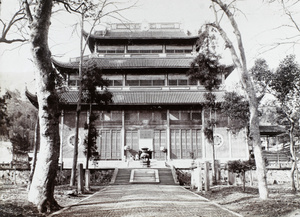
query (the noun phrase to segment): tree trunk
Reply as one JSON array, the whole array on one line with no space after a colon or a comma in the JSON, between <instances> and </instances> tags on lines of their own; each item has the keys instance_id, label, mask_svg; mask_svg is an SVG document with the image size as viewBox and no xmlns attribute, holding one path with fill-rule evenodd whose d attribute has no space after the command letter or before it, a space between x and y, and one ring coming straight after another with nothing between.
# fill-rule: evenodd
<instances>
[{"instance_id":1,"label":"tree trunk","mask_svg":"<svg viewBox=\"0 0 300 217\"><path fill-rule=\"evenodd\" d=\"M79 131L79 127L80 113L81 113L80 109L81 109L79 104L79 108L77 104L76 118L75 123L75 138L73 154L73 162L72 166L70 182L70 186L75 186L76 176L77 161L78 155L78 151Z\"/></svg>"},{"instance_id":2,"label":"tree trunk","mask_svg":"<svg viewBox=\"0 0 300 217\"><path fill-rule=\"evenodd\" d=\"M58 166L59 149L60 145L59 128L59 112L58 105L59 99L56 93L55 85L56 73L52 66L51 55L48 45L48 32L50 24L50 20L53 1L51 0L41 0L36 2L34 13L34 16L30 17L32 22L30 23L31 33L31 47L36 73L37 98L38 98L39 109L38 113L40 126L40 151L38 157L35 171L33 177L31 186L28 195L28 200L36 205L39 211L43 213L59 209L60 207L54 199L54 183Z\"/></svg>"},{"instance_id":3,"label":"tree trunk","mask_svg":"<svg viewBox=\"0 0 300 217\"><path fill-rule=\"evenodd\" d=\"M86 160L86 170L88 170L89 166L89 160L91 155L90 144L91 143L90 138L90 129L91 123L92 107L92 103L90 103L89 108L89 119L87 137L88 141L87 139L87 145Z\"/></svg>"},{"instance_id":4,"label":"tree trunk","mask_svg":"<svg viewBox=\"0 0 300 217\"><path fill-rule=\"evenodd\" d=\"M81 30L80 49L80 53L79 72L79 92L77 106L76 114L75 133L75 141L74 145L73 162L72 169L71 173L70 186L75 186L76 175L76 171L78 154L78 145L79 127L79 123L81 110L82 90L82 82L81 84L82 78L82 74L83 54L83 28L84 14L81 14Z\"/></svg>"},{"instance_id":5,"label":"tree trunk","mask_svg":"<svg viewBox=\"0 0 300 217\"><path fill-rule=\"evenodd\" d=\"M294 131L294 122L290 121L291 122L290 133L289 132L290 136L290 151L292 163L291 174L290 172L291 183L292 191L296 192L297 191L295 183L295 171L297 168L297 164L294 146L294 135L293 137Z\"/></svg>"},{"instance_id":6,"label":"tree trunk","mask_svg":"<svg viewBox=\"0 0 300 217\"><path fill-rule=\"evenodd\" d=\"M31 190L30 189L30 185L31 187L32 180L34 173L36 165L37 157L37 153L40 142L40 133L39 122L39 118L37 118L35 129L34 146L33 156L31 169L30 173L29 180L27 188L27 191Z\"/></svg>"},{"instance_id":7,"label":"tree trunk","mask_svg":"<svg viewBox=\"0 0 300 217\"><path fill-rule=\"evenodd\" d=\"M247 65L245 52L240 31L236 22L234 16L229 9L227 4L225 4L220 0L210 0L220 6L221 10L225 13L229 20L234 31L236 38L240 55L238 55L231 40L229 38L226 33L220 25L217 16L217 12L213 6L216 18L216 22L210 25L216 28L226 43L226 47L230 50L233 62L236 68L240 74L240 79L242 83L249 100L249 104L250 118L249 122L250 126L250 135L252 139L253 143L254 151L256 166L256 170L258 182L259 194L261 199L268 199L268 191L266 178L266 174L265 163L262 152L260 137L259 125L258 110L258 103L255 92L254 87L247 69Z\"/></svg>"},{"instance_id":8,"label":"tree trunk","mask_svg":"<svg viewBox=\"0 0 300 217\"><path fill-rule=\"evenodd\" d=\"M243 192L245 192L245 185L246 181L245 172L244 170L242 173L242 178L243 188Z\"/></svg>"},{"instance_id":9,"label":"tree trunk","mask_svg":"<svg viewBox=\"0 0 300 217\"><path fill-rule=\"evenodd\" d=\"M216 167L216 163L215 150L214 141L212 141L212 156L213 154L212 159L212 181L213 185L216 185L217 183L216 174L217 170Z\"/></svg>"}]
</instances>

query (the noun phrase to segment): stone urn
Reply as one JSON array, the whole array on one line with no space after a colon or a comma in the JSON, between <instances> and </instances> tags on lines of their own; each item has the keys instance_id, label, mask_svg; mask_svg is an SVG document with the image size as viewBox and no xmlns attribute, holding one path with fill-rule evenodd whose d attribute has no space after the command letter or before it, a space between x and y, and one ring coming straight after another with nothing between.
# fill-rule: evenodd
<instances>
[{"instance_id":1,"label":"stone urn","mask_svg":"<svg viewBox=\"0 0 300 217\"><path fill-rule=\"evenodd\" d=\"M147 148L141 148L142 152L140 156L140 157L142 161L144 166L145 165L150 166L150 160L149 149Z\"/></svg>"}]
</instances>

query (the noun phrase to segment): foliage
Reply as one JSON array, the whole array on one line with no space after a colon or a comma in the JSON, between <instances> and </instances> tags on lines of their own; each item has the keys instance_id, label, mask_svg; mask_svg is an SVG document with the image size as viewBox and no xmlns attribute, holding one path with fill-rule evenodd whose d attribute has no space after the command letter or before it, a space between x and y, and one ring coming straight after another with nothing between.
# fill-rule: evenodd
<instances>
[{"instance_id":1,"label":"foliage","mask_svg":"<svg viewBox=\"0 0 300 217\"><path fill-rule=\"evenodd\" d=\"M30 149L33 142L36 118L36 109L28 101L24 101L21 97L20 91L16 90L14 91L6 91L5 95L0 98L0 134L10 139L12 143L13 147L13 153L24 152L28 151L29 147Z\"/></svg>"},{"instance_id":2,"label":"foliage","mask_svg":"<svg viewBox=\"0 0 300 217\"><path fill-rule=\"evenodd\" d=\"M252 78L255 82L254 82L256 94L259 102L261 101L261 100L269 90L269 85L271 81L272 77L272 72L269 68L269 67L265 59L256 59L255 62L254 66L250 69L250 71Z\"/></svg>"},{"instance_id":3,"label":"foliage","mask_svg":"<svg viewBox=\"0 0 300 217\"><path fill-rule=\"evenodd\" d=\"M239 160L231 161L228 162L228 171L235 173L242 177L243 185L243 191L245 191L245 181L246 183L245 173L250 170L255 169L255 160L253 159L249 159L251 160L243 161Z\"/></svg>"},{"instance_id":4,"label":"foliage","mask_svg":"<svg viewBox=\"0 0 300 217\"><path fill-rule=\"evenodd\" d=\"M9 136L12 141L13 145L17 145L12 149L17 151L19 150L23 151L27 150L32 147L32 144L34 139L35 129L35 125L37 118L37 110L33 107L29 101L23 100L19 91L15 90L16 91L6 91L11 96L7 101L7 107L8 111L7 113L10 123L9 132Z\"/></svg>"},{"instance_id":5,"label":"foliage","mask_svg":"<svg viewBox=\"0 0 300 217\"><path fill-rule=\"evenodd\" d=\"M221 104L221 112L225 114L229 117L230 121L228 126L229 130L230 131L234 134L237 133L244 128L249 126L249 118L250 114L249 109L249 104L247 100L242 96L238 94L235 92L226 92L224 96L224 100Z\"/></svg>"},{"instance_id":6,"label":"foliage","mask_svg":"<svg viewBox=\"0 0 300 217\"><path fill-rule=\"evenodd\" d=\"M288 55L284 60L280 62L279 66L273 75L270 83L270 87L272 94L276 97L278 104L274 103L277 109L276 111L278 116L278 124L284 125L288 127L292 124L294 125L294 130L293 134L298 136L299 132L299 124L298 126L300 115L300 83L300 65L296 61L294 55Z\"/></svg>"},{"instance_id":7,"label":"foliage","mask_svg":"<svg viewBox=\"0 0 300 217\"><path fill-rule=\"evenodd\" d=\"M193 61L191 64L190 71L189 69L188 74L191 80L199 80L200 82L207 90L212 91L213 88L219 88L220 85L222 81L221 79L221 75L225 72L225 66L220 64L218 59L215 55L210 57L204 54L200 53Z\"/></svg>"},{"instance_id":8,"label":"foliage","mask_svg":"<svg viewBox=\"0 0 300 217\"><path fill-rule=\"evenodd\" d=\"M295 93L299 94L300 86L300 67L298 63L296 62L295 57L294 55L289 55L282 61L280 63L278 68L273 76L272 80L270 84L271 89L275 91L273 93L280 102L283 103L287 100L291 99L291 97L296 96Z\"/></svg>"},{"instance_id":9,"label":"foliage","mask_svg":"<svg viewBox=\"0 0 300 217\"><path fill-rule=\"evenodd\" d=\"M89 60L86 64L88 68L85 68L83 72L82 84L83 94L84 92L83 99L88 103L106 104L110 102L111 102L112 94L108 92L106 88L109 84L108 80L102 78L102 74L101 69L98 68L93 60ZM99 88L103 91L98 91L97 88Z\"/></svg>"},{"instance_id":10,"label":"foliage","mask_svg":"<svg viewBox=\"0 0 300 217\"><path fill-rule=\"evenodd\" d=\"M13 148L13 153L24 153L28 151L30 147L30 145L29 138L25 136L21 136L18 132L17 134L13 135L11 139L9 140L12 142Z\"/></svg>"},{"instance_id":11,"label":"foliage","mask_svg":"<svg viewBox=\"0 0 300 217\"><path fill-rule=\"evenodd\" d=\"M86 137L84 141L85 148L84 152L87 158L87 163L90 158L98 155L96 143L97 143L97 138L99 135L95 125L95 121L96 121L98 117L92 110L92 104L102 105L111 102L112 94L105 89L109 84L108 80L103 79L101 71L96 65L93 61L88 61L87 66L83 72L82 87L84 95L85 93L84 100L90 104L90 110L89 123L85 123L85 127L88 131ZM104 91L98 91L99 86Z\"/></svg>"},{"instance_id":12,"label":"foliage","mask_svg":"<svg viewBox=\"0 0 300 217\"><path fill-rule=\"evenodd\" d=\"M183 171L178 169L176 169L176 171L177 179L180 185L185 186L189 186L191 183L191 174L188 172Z\"/></svg>"},{"instance_id":13,"label":"foliage","mask_svg":"<svg viewBox=\"0 0 300 217\"><path fill-rule=\"evenodd\" d=\"M97 142L97 138L99 135L99 134L96 127L94 123L95 121L98 117L93 111L89 119L90 123L89 124L85 123L85 127L84 128L89 131L88 132L84 140L84 144L85 148L84 150L84 154L90 158L92 158L98 156L97 148L96 144Z\"/></svg>"},{"instance_id":14,"label":"foliage","mask_svg":"<svg viewBox=\"0 0 300 217\"><path fill-rule=\"evenodd\" d=\"M298 170L297 167L297 159L295 151L294 142L294 135L299 134L299 130L300 106L300 72L300 68L299 64L295 60L295 55L289 55L280 63L274 75L270 86L273 91L274 96L276 97L279 102L280 106L280 114L283 115L281 120L287 120L289 129L290 141L290 152L292 157L291 180L292 187L293 191L296 191L296 188L294 176L294 172Z\"/></svg>"},{"instance_id":15,"label":"foliage","mask_svg":"<svg viewBox=\"0 0 300 217\"><path fill-rule=\"evenodd\" d=\"M228 164L228 171L239 174L244 173L250 170L255 169L255 161L253 160L242 161L240 160L237 160L233 161L229 161Z\"/></svg>"},{"instance_id":16,"label":"foliage","mask_svg":"<svg viewBox=\"0 0 300 217\"><path fill-rule=\"evenodd\" d=\"M9 129L10 123L10 121L7 112L7 99L8 97L7 92L4 96L0 97L0 135L3 136L8 136Z\"/></svg>"}]
</instances>

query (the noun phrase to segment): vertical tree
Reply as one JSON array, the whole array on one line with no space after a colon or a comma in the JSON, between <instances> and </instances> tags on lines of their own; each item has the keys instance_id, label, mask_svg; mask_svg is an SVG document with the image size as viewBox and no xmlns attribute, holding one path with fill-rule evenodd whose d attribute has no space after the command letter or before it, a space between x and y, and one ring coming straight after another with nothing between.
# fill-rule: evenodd
<instances>
[{"instance_id":1,"label":"vertical tree","mask_svg":"<svg viewBox=\"0 0 300 217\"><path fill-rule=\"evenodd\" d=\"M38 114L40 130L40 151L36 169L28 195L28 200L36 205L41 212L56 210L60 208L54 198L54 182L58 165L58 160L59 154L58 152L60 143L59 138L59 117L60 113L59 104L59 97L56 87L61 85L61 78L57 72L52 66L51 55L48 44L48 36L53 3L62 3L69 10L71 3L77 3L80 1L66 0L22 0L22 7L11 20L8 26L1 18L0 21L4 26L0 42L10 43L7 38L8 32L22 20L28 21L30 32L30 37L31 50L33 57L33 63L35 67L37 100L38 100ZM109 5L114 8L105 13L101 14L101 17L106 16L111 16L115 18L122 17L119 12L127 9L133 6L118 8L116 2L105 0L100 2L102 8ZM79 4L88 4L89 0L82 0ZM23 42L25 38L20 36L16 41ZM26 14L26 18L22 15ZM20 28L19 33L22 32ZM117 14L118 16L113 16Z\"/></svg>"},{"instance_id":2,"label":"vertical tree","mask_svg":"<svg viewBox=\"0 0 300 217\"><path fill-rule=\"evenodd\" d=\"M205 117L206 119L204 129L204 134L207 140L210 144L212 148L212 161L213 181L214 185L217 182L216 177L216 162L214 140L214 131L217 121L213 114L219 110L219 105L216 101L216 95L212 92L214 89L218 89L222 81L221 78L222 75L225 71L225 66L219 63L219 57L215 55L213 51L210 46L213 41L213 38L208 38L207 29L204 32L200 33L199 41L198 43L200 52L198 56L194 60L188 73L191 80L195 80L200 82L209 92L205 96L206 102L205 100L203 108L209 112L209 117Z\"/></svg>"},{"instance_id":3,"label":"vertical tree","mask_svg":"<svg viewBox=\"0 0 300 217\"><path fill-rule=\"evenodd\" d=\"M274 96L276 97L279 103L279 112L283 115L281 120L287 120L289 124L290 148L290 152L292 160L291 177L291 186L293 191L296 191L295 178L295 171L297 171L297 160L295 150L295 143L294 139L295 129L299 127L300 109L300 68L299 64L295 60L295 56L291 55L285 58L280 64L273 76L273 78L271 81L270 86L273 91Z\"/></svg>"},{"instance_id":4,"label":"vertical tree","mask_svg":"<svg viewBox=\"0 0 300 217\"><path fill-rule=\"evenodd\" d=\"M112 94L106 89L109 84L109 81L102 78L101 69L97 68L96 64L92 61L88 61L85 65L87 66L83 71L82 87L84 96L84 101L89 104L89 121L85 125L85 129L87 129L87 133L86 137L84 141L85 148L84 152L86 156L86 173L88 173L89 163L90 158L97 155L96 152L97 148L96 144L96 140L98 136L98 132L95 126L95 122L98 117L93 111L93 105L98 107L102 106L102 110L105 104L111 102ZM97 88L102 89L97 91ZM86 180L86 183L89 183L88 180ZM85 186L88 188L90 186Z\"/></svg>"},{"instance_id":5,"label":"vertical tree","mask_svg":"<svg viewBox=\"0 0 300 217\"><path fill-rule=\"evenodd\" d=\"M235 8L233 8L233 4L226 4L221 0L211 0L212 4L212 8L215 16L215 20L213 23L209 23L208 25L218 31L221 36L225 42L227 47L230 51L232 59L236 69L239 74L241 82L249 100L250 120L250 138L252 139L253 143L256 165L256 169L258 182L259 194L261 199L268 199L268 191L266 178L266 174L265 163L263 159L260 137L259 125L258 108L258 103L254 87L248 71L247 64L246 56L243 44L242 36L237 23L234 15L230 10ZM228 36L226 32L221 25L220 20L218 16L218 11L217 6L221 12L225 14L229 21L233 30L236 39L237 49L232 41ZM237 52L238 49L239 55Z\"/></svg>"},{"instance_id":6,"label":"vertical tree","mask_svg":"<svg viewBox=\"0 0 300 217\"><path fill-rule=\"evenodd\" d=\"M60 207L54 198L54 182L58 165L59 149L60 143L59 138L59 99L56 88L58 77L57 73L52 65L51 57L51 53L48 46L48 35L53 2L52 0L46 0L34 1L34 5L30 6L28 0L23 1L27 17L29 21L31 50L36 73L36 80L37 96L39 108L38 112L40 127L40 150L35 171L30 189L28 195L28 200L37 206L39 211L43 213L45 212L59 209Z\"/></svg>"},{"instance_id":7,"label":"vertical tree","mask_svg":"<svg viewBox=\"0 0 300 217\"><path fill-rule=\"evenodd\" d=\"M71 173L70 186L74 186L75 184L76 171L78 154L78 145L79 123L81 110L82 92L82 81L83 59L83 55L88 44L88 39L90 35L94 29L97 23L100 23L100 19L105 16L110 16L116 19L125 18L119 13L122 11L131 8L134 4L127 7L118 7L117 2L105 0L101 1L95 3L94 1L90 0L84 0L80 1L74 0L69 0L65 1L59 0L55 0L62 3L63 3L67 11L79 14L80 16L80 33L81 31L80 39L80 50L79 73L79 98L77 104L75 122L75 139L73 159L72 169ZM85 42L84 44L83 40L84 22L88 20L92 22L90 30ZM105 8L111 8L107 12L103 12Z\"/></svg>"}]
</instances>

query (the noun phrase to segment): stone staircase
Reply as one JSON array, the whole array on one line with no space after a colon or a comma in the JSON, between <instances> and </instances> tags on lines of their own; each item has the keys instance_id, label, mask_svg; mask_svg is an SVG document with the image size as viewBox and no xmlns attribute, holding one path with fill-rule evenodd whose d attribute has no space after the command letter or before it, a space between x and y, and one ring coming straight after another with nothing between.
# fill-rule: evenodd
<instances>
[{"instance_id":1,"label":"stone staircase","mask_svg":"<svg viewBox=\"0 0 300 217\"><path fill-rule=\"evenodd\" d=\"M159 179L158 169L132 169L131 172L130 180L129 182L133 184L156 184L160 182Z\"/></svg>"},{"instance_id":2,"label":"stone staircase","mask_svg":"<svg viewBox=\"0 0 300 217\"><path fill-rule=\"evenodd\" d=\"M176 185L173 178L171 169L167 168L159 168L155 169L139 168L134 169L134 168L126 168L122 169L118 169L118 173L115 180L114 185L119 185L140 184L151 184L170 185Z\"/></svg>"}]
</instances>

